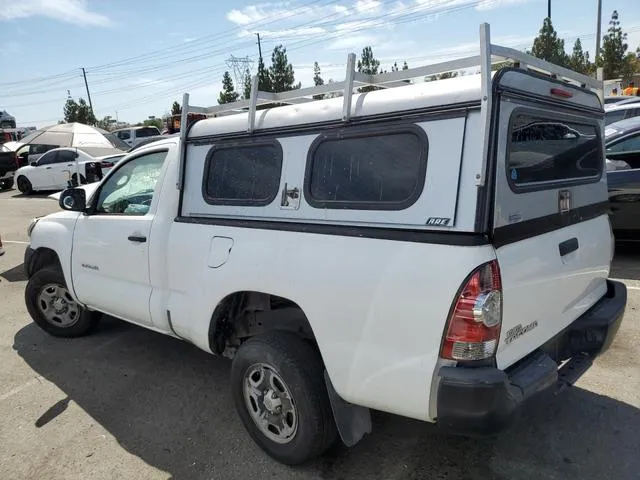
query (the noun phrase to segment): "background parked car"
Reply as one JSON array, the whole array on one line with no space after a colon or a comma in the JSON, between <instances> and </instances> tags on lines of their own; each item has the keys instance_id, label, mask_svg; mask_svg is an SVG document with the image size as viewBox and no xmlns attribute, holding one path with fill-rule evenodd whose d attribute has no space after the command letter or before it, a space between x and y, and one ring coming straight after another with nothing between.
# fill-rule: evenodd
<instances>
[{"instance_id":1,"label":"background parked car","mask_svg":"<svg viewBox=\"0 0 640 480\"><path fill-rule=\"evenodd\" d=\"M621 104L617 103L610 106L605 106L605 126L625 119L636 117L640 115L640 102L629 102L631 103L625 102ZM635 97L639 99L640 97Z\"/></svg>"},{"instance_id":2,"label":"background parked car","mask_svg":"<svg viewBox=\"0 0 640 480\"><path fill-rule=\"evenodd\" d=\"M131 127L123 129L114 130L112 133L119 139L131 147L135 147L142 141L149 137L161 136L161 132L158 128L151 126L142 126L138 127Z\"/></svg>"},{"instance_id":3,"label":"background parked car","mask_svg":"<svg viewBox=\"0 0 640 480\"><path fill-rule=\"evenodd\" d=\"M608 188L613 216L613 230L617 241L640 241L640 116L608 125L605 131Z\"/></svg>"},{"instance_id":4,"label":"background parked car","mask_svg":"<svg viewBox=\"0 0 640 480\"><path fill-rule=\"evenodd\" d=\"M18 167L18 161L15 152L2 144L0 144L0 191L9 189L13 186L14 180L14 173Z\"/></svg>"},{"instance_id":5,"label":"background parked car","mask_svg":"<svg viewBox=\"0 0 640 480\"><path fill-rule=\"evenodd\" d=\"M611 95L613 96L608 96L604 98L605 105L617 105L624 104L629 102L640 101L640 97L636 96L622 95Z\"/></svg>"},{"instance_id":6,"label":"background parked car","mask_svg":"<svg viewBox=\"0 0 640 480\"><path fill-rule=\"evenodd\" d=\"M180 133L175 133L175 134L155 136L144 138L146 139L141 139L139 143L138 143L133 147L132 147L127 151L128 153L133 151L141 147L157 141L163 140L169 137L174 136L178 136L179 134Z\"/></svg>"},{"instance_id":7,"label":"background parked car","mask_svg":"<svg viewBox=\"0 0 640 480\"><path fill-rule=\"evenodd\" d=\"M124 156L124 152L116 149L63 147L52 149L44 154L37 160L17 170L15 174L18 189L25 194L40 190L57 190L66 188L70 182L74 185L97 181L112 168L115 163ZM80 178L78 183L78 171Z\"/></svg>"}]
</instances>

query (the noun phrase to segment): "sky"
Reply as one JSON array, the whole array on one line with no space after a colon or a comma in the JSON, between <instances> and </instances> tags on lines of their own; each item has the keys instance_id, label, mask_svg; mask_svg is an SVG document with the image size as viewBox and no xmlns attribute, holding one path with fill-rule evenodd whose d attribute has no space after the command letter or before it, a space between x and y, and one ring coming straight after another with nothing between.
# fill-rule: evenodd
<instances>
[{"instance_id":1,"label":"sky","mask_svg":"<svg viewBox=\"0 0 640 480\"><path fill-rule=\"evenodd\" d=\"M351 52L359 54L368 44L386 71L395 62L417 66L477 54L479 46L478 31L481 22L490 22L492 43L523 49L530 47L547 13L547 0L277 0L265 2L254 0L0 0L0 108L15 116L19 126L44 126L55 123L63 117L62 111L69 92L75 99L87 97L82 72L85 68L95 114L99 119L107 115L133 123L167 113L174 100L181 101L183 92L191 93L190 103L199 106L216 105L224 70L234 72L230 58L246 59L254 74L257 68L258 50L256 33L260 33L263 55L268 66L272 49L280 43L285 46L297 80L305 86L312 86L313 62L319 62L324 80L344 80L347 55ZM552 0L552 20L569 53L577 37L593 55L597 17L597 0ZM640 45L640 11L635 0L603 0L602 29L604 36L613 9L617 10L631 50Z\"/></svg>"}]
</instances>

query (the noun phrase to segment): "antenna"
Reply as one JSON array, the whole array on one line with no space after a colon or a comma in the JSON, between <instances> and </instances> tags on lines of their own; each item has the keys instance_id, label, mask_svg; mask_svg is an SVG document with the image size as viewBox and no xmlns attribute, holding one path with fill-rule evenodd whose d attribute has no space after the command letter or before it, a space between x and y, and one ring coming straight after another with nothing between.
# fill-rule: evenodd
<instances>
[{"instance_id":1,"label":"antenna","mask_svg":"<svg viewBox=\"0 0 640 480\"><path fill-rule=\"evenodd\" d=\"M226 64L233 72L234 78L236 91L242 91L242 87L244 84L244 80L247 69L251 75L254 63L254 60L248 56L242 57L236 57L232 55L226 60Z\"/></svg>"}]
</instances>

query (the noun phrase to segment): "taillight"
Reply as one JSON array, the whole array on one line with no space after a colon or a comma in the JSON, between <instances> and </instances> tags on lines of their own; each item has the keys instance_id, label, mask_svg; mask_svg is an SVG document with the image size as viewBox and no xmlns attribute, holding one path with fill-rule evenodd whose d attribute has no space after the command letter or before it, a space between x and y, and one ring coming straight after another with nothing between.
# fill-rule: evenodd
<instances>
[{"instance_id":1,"label":"taillight","mask_svg":"<svg viewBox=\"0 0 640 480\"><path fill-rule=\"evenodd\" d=\"M551 88L550 90L550 94L558 97L565 98L572 98L573 94L569 91L558 88Z\"/></svg>"},{"instance_id":2,"label":"taillight","mask_svg":"<svg viewBox=\"0 0 640 480\"><path fill-rule=\"evenodd\" d=\"M497 347L502 319L502 290L500 273L498 264L495 260L478 267L468 278L455 299L452 311L447 323L447 327L441 349L441 357L446 359L466 361L480 360L488 358L494 355Z\"/></svg>"}]
</instances>

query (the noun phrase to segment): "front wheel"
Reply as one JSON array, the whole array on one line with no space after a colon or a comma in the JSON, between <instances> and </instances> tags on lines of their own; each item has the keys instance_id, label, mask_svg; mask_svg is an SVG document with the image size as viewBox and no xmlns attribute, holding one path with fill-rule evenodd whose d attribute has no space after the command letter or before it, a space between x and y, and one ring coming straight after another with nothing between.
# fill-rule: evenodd
<instances>
[{"instance_id":1,"label":"front wheel","mask_svg":"<svg viewBox=\"0 0 640 480\"><path fill-rule=\"evenodd\" d=\"M311 344L291 333L279 331L273 331L251 338L240 347L234 359L231 372L232 390L235 406L245 427L253 439L264 451L277 460L288 465L297 465L323 454L337 437L337 431L333 418L323 374L324 369L320 356Z\"/></svg>"},{"instance_id":2,"label":"front wheel","mask_svg":"<svg viewBox=\"0 0 640 480\"><path fill-rule=\"evenodd\" d=\"M32 193L32 185L30 181L24 176L20 176L19 178L18 176L17 182L18 190L23 194L28 194Z\"/></svg>"},{"instance_id":3,"label":"front wheel","mask_svg":"<svg viewBox=\"0 0 640 480\"><path fill-rule=\"evenodd\" d=\"M6 179L0 180L0 191L7 190L11 189L13 187L14 183L14 182L13 178L8 178Z\"/></svg>"},{"instance_id":4,"label":"front wheel","mask_svg":"<svg viewBox=\"0 0 640 480\"><path fill-rule=\"evenodd\" d=\"M32 275L27 284L25 291L25 301L28 311L34 322L49 334L59 337L76 337L84 335L90 332L98 322L100 317L100 313L87 310L73 298L67 288L63 274L58 268L48 267L38 271Z\"/></svg>"}]
</instances>

